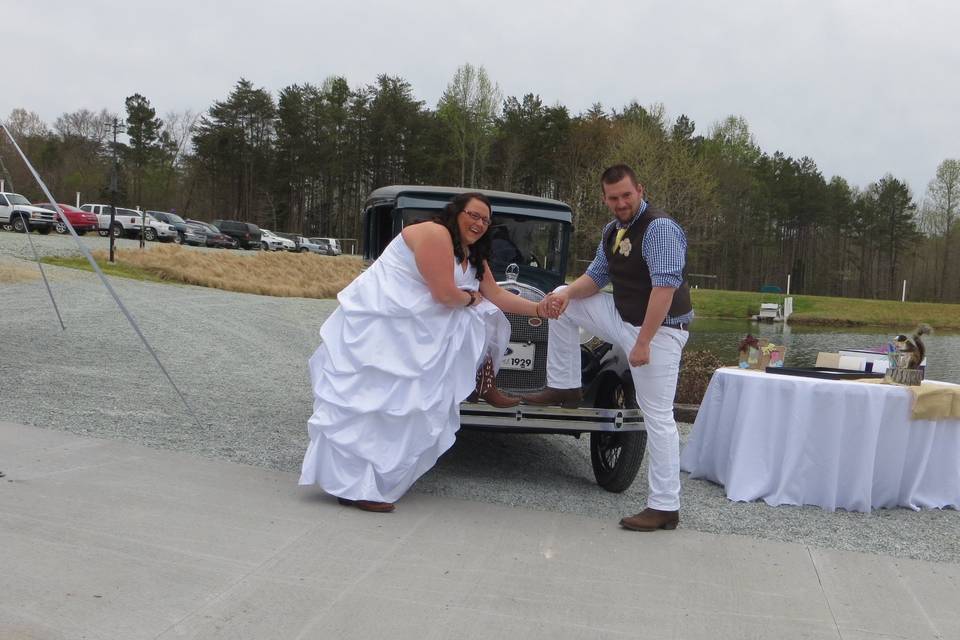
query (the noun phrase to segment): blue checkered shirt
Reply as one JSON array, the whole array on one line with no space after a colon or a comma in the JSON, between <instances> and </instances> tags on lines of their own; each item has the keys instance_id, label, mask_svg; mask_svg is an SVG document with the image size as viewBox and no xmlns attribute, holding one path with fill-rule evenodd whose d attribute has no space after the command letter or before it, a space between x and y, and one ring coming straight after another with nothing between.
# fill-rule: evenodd
<instances>
[{"instance_id":1,"label":"blue checkered shirt","mask_svg":"<svg viewBox=\"0 0 960 640\"><path fill-rule=\"evenodd\" d=\"M687 242L683 230L674 220L667 218L659 218L652 221L648 227L642 243L642 254L649 268L652 285L656 287L678 288L682 284ZM594 259L584 272L602 289L610 282L609 265L604 249L603 240L613 226L617 229L629 228L642 217L648 206L647 201L641 201L638 213L625 225L615 219L605 226ZM670 325L677 325L690 322L694 316L692 309L689 313L674 317L668 315L663 324Z\"/></svg>"}]
</instances>

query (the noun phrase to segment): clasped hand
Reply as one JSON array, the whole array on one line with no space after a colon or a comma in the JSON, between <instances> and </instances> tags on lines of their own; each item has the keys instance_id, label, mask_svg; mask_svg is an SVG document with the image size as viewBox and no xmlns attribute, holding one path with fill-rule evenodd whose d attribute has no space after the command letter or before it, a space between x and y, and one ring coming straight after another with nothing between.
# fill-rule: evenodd
<instances>
[{"instance_id":1,"label":"clasped hand","mask_svg":"<svg viewBox=\"0 0 960 640\"><path fill-rule=\"evenodd\" d=\"M550 293L538 303L538 313L543 317L550 319L557 319L565 310L569 301L567 297L563 295L555 293Z\"/></svg>"}]
</instances>

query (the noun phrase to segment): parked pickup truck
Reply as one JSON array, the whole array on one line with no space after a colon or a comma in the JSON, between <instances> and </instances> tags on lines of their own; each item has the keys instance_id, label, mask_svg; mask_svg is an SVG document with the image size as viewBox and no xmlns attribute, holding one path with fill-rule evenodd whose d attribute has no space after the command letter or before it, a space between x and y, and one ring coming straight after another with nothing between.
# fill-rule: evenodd
<instances>
[{"instance_id":1,"label":"parked pickup truck","mask_svg":"<svg viewBox=\"0 0 960 640\"><path fill-rule=\"evenodd\" d=\"M32 205L26 198L19 194L7 192L0 192L0 225L21 233L36 229L40 234L48 234L53 227L56 215L55 211Z\"/></svg>"},{"instance_id":2,"label":"parked pickup truck","mask_svg":"<svg viewBox=\"0 0 960 640\"><path fill-rule=\"evenodd\" d=\"M99 235L104 236L111 234L117 238L139 235L143 220L145 216L147 228L143 231L145 239L149 241L163 240L168 241L176 240L178 233L174 226L160 221L149 215L144 216L143 212L117 206L111 229L111 205L99 204L85 204L80 207L84 211L94 213L99 219Z\"/></svg>"}]
</instances>

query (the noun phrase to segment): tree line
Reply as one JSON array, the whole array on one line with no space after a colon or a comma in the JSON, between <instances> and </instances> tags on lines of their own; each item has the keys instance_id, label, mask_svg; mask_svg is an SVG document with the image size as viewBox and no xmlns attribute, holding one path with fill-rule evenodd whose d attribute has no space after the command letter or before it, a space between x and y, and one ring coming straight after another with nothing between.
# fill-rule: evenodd
<instances>
[{"instance_id":1,"label":"tree line","mask_svg":"<svg viewBox=\"0 0 960 640\"><path fill-rule=\"evenodd\" d=\"M505 97L483 68L466 64L457 70L436 106L425 105L405 79L381 74L373 84L352 87L344 77L332 77L319 84L294 84L274 94L243 79L204 112L170 112L160 118L148 99L138 93L127 98L123 115L83 109L59 116L51 127L29 109L15 108L5 122L55 194L67 201L78 190L88 202L107 199L112 166L118 167L119 205L169 210L200 219L237 218L282 231L342 238L361 238L361 211L366 195L376 187L392 184L437 184L518 192L563 200L573 206L575 231L570 263L582 270L595 252L600 227L609 217L600 200L598 177L604 167L621 161L633 165L646 185L650 201L675 216L688 232L691 285L753 291L770 282L783 286L789 273L795 293L898 299L905 278L910 300L960 301L960 265L955 255L960 197L960 160L944 159L923 195L913 194L905 182L888 173L861 189L839 176L825 177L812 159L761 150L743 117L730 116L701 132L686 114L669 121L664 105L607 107L598 102L578 115L532 94ZM0 148L0 176L29 198L41 195L5 140Z\"/></svg>"}]
</instances>

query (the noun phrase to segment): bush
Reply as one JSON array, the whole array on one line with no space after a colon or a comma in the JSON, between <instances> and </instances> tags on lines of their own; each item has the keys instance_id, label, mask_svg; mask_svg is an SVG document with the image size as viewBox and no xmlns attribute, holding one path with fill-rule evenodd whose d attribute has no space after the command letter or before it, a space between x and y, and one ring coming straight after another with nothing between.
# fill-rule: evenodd
<instances>
[{"instance_id":1,"label":"bush","mask_svg":"<svg viewBox=\"0 0 960 640\"><path fill-rule=\"evenodd\" d=\"M674 403L699 405L701 401L714 371L726 364L715 354L708 350L685 351L681 359L679 376Z\"/></svg>"}]
</instances>

